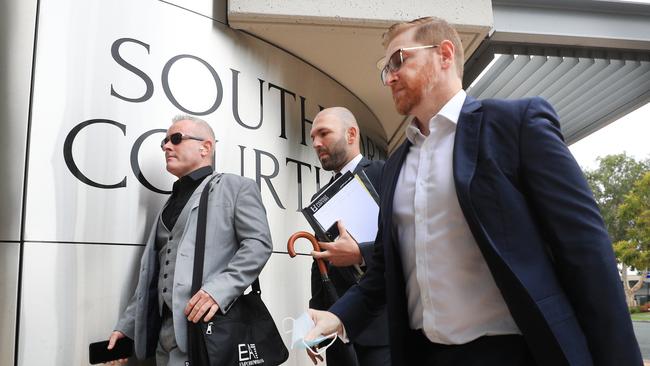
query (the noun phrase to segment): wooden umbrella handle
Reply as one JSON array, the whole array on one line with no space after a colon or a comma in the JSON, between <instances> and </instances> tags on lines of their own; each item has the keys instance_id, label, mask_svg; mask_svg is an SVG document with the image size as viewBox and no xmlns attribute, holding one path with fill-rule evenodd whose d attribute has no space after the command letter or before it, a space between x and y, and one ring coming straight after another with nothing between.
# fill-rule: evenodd
<instances>
[{"instance_id":1,"label":"wooden umbrella handle","mask_svg":"<svg viewBox=\"0 0 650 366\"><path fill-rule=\"evenodd\" d=\"M287 243L287 248L288 252L291 257L295 257L297 255L294 246L295 241L299 238L304 238L308 239L311 243L314 251L320 252L321 250L317 240L315 236L309 232L303 231L299 231L290 236ZM328 274L326 266L322 259L313 259L316 261L319 271L321 275L326 275Z\"/></svg>"}]
</instances>

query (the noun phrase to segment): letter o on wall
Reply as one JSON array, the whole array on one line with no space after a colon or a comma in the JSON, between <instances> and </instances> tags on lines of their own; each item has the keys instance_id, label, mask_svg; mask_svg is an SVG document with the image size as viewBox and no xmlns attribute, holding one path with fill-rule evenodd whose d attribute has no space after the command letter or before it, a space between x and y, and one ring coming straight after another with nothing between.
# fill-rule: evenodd
<instances>
[{"instance_id":1,"label":"letter o on wall","mask_svg":"<svg viewBox=\"0 0 650 366\"><path fill-rule=\"evenodd\" d=\"M199 116L207 115L214 112L218 108L221 103L223 95L223 87L219 76L212 66L204 60L196 56L187 54L183 54L172 57L163 68L161 78L163 90L167 97L174 106L186 113ZM206 69L210 72L215 82L217 90L217 96L212 106L208 109L204 111L193 111L186 108L180 104L171 91L168 78L171 67L178 61L186 58L193 59L204 65Z\"/></svg>"}]
</instances>

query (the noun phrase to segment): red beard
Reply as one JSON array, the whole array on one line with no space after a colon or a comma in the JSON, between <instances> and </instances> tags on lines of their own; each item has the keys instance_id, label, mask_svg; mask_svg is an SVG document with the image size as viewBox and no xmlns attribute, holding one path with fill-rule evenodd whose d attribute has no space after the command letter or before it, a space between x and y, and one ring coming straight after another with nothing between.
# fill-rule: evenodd
<instances>
[{"instance_id":1,"label":"red beard","mask_svg":"<svg viewBox=\"0 0 650 366\"><path fill-rule=\"evenodd\" d=\"M399 114L404 115L409 115L411 111L414 107L420 103L421 99L421 92L405 87L393 92L393 98L396 109Z\"/></svg>"},{"instance_id":2,"label":"red beard","mask_svg":"<svg viewBox=\"0 0 650 366\"><path fill-rule=\"evenodd\" d=\"M402 115L410 115L413 109L420 104L426 91L434 85L435 80L433 74L433 63L427 62L419 68L420 72L415 73L411 72L404 72L399 80L395 83L391 85L391 89L394 102L397 111Z\"/></svg>"}]
</instances>

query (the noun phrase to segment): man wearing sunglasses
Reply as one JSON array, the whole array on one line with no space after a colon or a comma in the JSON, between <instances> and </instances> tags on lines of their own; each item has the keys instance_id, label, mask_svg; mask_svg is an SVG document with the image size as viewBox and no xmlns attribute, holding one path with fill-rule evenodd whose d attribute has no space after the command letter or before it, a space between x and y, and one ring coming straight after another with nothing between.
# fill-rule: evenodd
<instances>
[{"instance_id":1,"label":"man wearing sunglasses","mask_svg":"<svg viewBox=\"0 0 650 366\"><path fill-rule=\"evenodd\" d=\"M212 129L205 121L191 116L182 115L174 118L161 145L166 162L167 171L179 178L173 185L172 193L150 230L141 261L138 284L135 293L110 337L108 349L112 349L117 340L126 336L134 340L136 354L140 360L155 355L157 365L185 366L187 359L187 322L209 321L217 311L226 312L237 298L257 277L271 254L272 246L266 215L259 191L254 181L232 174L220 174L212 171L215 139ZM190 291L193 270L199 199L204 189L211 189L208 202L203 282L200 290L191 297ZM116 363L127 362L124 358Z\"/></svg>"},{"instance_id":2,"label":"man wearing sunglasses","mask_svg":"<svg viewBox=\"0 0 650 366\"><path fill-rule=\"evenodd\" d=\"M422 365L453 366L642 365L642 360L626 306L610 240L590 190L578 166L563 141L556 113L548 103L539 97L519 100L475 100L462 90L463 50L457 32L445 21L431 17L393 25L384 36L386 60L380 75L383 84L390 87L397 112L414 117L406 132L407 139L386 161L381 186L380 220L372 267L358 286L353 287L327 312L311 310L316 325L306 339L336 331L353 341L380 305L387 302L392 365Z\"/></svg>"}]
</instances>

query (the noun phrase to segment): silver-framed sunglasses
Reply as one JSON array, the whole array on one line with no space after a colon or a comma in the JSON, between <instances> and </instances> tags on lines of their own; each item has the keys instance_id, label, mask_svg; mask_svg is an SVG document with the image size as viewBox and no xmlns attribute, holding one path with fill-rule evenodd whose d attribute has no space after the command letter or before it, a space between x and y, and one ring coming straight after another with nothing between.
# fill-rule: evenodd
<instances>
[{"instance_id":1,"label":"silver-framed sunglasses","mask_svg":"<svg viewBox=\"0 0 650 366\"><path fill-rule=\"evenodd\" d=\"M439 45L426 45L424 46L417 46L401 48L397 50L391 55L383 68L382 68L380 76L382 84L387 85L386 81L388 76L389 72L397 72L404 62L403 51L422 49L435 48L439 47Z\"/></svg>"}]
</instances>

